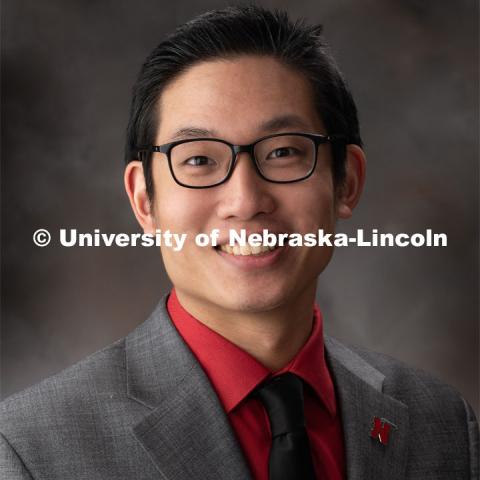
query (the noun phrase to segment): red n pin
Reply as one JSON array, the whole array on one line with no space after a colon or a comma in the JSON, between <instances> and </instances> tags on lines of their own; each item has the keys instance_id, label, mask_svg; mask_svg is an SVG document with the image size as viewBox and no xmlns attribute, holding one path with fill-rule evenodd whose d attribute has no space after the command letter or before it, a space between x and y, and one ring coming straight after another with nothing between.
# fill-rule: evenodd
<instances>
[{"instance_id":1,"label":"red n pin","mask_svg":"<svg viewBox=\"0 0 480 480\"><path fill-rule=\"evenodd\" d=\"M373 419L373 427L369 435L373 438L377 438L380 443L384 445L388 445L389 437L392 426L395 427L395 426L383 418L375 417Z\"/></svg>"}]
</instances>

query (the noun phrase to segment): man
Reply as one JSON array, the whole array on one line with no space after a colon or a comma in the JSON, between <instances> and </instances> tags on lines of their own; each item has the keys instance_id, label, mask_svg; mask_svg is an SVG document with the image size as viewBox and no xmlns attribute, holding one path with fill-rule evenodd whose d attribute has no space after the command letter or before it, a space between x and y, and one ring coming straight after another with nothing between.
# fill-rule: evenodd
<instances>
[{"instance_id":1,"label":"man","mask_svg":"<svg viewBox=\"0 0 480 480\"><path fill-rule=\"evenodd\" d=\"M319 28L291 22L285 14L251 6L206 13L178 29L152 52L144 65L135 86L128 134L125 185L135 215L145 233L161 230L188 234L183 251L161 247L162 259L175 289L162 299L150 318L131 334L54 377L1 403L1 478L16 479L263 479L463 479L478 478L478 428L471 408L452 388L382 355L349 348L322 334L322 315L314 303L317 279L332 256L332 247L302 247L228 246L228 231L287 233L334 232L337 218L348 218L359 200L366 173L355 103L321 40ZM219 230L218 245L202 247L192 241L197 235Z\"/></svg>"}]
</instances>

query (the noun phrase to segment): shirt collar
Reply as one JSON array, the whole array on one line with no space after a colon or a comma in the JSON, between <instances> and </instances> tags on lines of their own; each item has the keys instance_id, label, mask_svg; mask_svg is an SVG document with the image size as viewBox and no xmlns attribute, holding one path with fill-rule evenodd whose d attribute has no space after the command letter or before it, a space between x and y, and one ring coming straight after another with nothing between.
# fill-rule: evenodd
<instances>
[{"instance_id":1,"label":"shirt collar","mask_svg":"<svg viewBox=\"0 0 480 480\"><path fill-rule=\"evenodd\" d=\"M208 327L187 312L180 303L173 288L167 302L167 308L174 325L201 365L215 389L226 412L229 413L242 402L255 387L270 376L288 372L298 375L311 387L332 416L336 414L336 404L333 383L325 361L323 335L323 320L318 306L314 304L313 311L314 320L312 331L307 341L293 359L283 368L277 372L272 372L248 353Z\"/></svg>"}]
</instances>

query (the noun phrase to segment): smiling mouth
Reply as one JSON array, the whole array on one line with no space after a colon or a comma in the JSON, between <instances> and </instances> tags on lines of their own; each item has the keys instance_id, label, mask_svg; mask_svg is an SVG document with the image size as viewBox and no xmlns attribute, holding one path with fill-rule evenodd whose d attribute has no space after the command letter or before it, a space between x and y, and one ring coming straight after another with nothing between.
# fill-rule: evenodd
<instances>
[{"instance_id":1,"label":"smiling mouth","mask_svg":"<svg viewBox=\"0 0 480 480\"><path fill-rule=\"evenodd\" d=\"M248 244L242 246L235 244L233 247L227 244L216 246L216 249L231 255L238 256L258 256L277 249L279 246L252 246Z\"/></svg>"}]
</instances>

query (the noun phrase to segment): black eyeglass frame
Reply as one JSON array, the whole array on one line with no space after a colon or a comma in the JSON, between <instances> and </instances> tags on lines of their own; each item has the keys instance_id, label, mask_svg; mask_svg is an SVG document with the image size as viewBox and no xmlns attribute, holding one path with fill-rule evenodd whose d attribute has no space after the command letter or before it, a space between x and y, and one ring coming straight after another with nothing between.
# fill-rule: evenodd
<instances>
[{"instance_id":1,"label":"black eyeglass frame","mask_svg":"<svg viewBox=\"0 0 480 480\"><path fill-rule=\"evenodd\" d=\"M189 138L175 141L160 145L145 146L138 148L138 153L139 159L143 161L143 154L156 152L166 154L170 172L175 182L179 185L186 188L199 189L211 188L225 183L231 176L238 158L238 153L247 152L259 176L267 182L283 184L293 183L304 180L311 176L316 168L318 153L318 146L327 143L347 143L347 136L338 134L330 135L316 134L300 132L287 132L264 136L258 139L254 143L243 145L236 145L222 139L210 137ZM185 184L178 180L174 172L171 160L171 151L175 146L196 141L214 141L222 143L230 147L232 154L232 158L225 177L221 180L211 185L203 186L194 186ZM254 151L256 145L265 140L281 136L301 136L309 139L315 144L315 158L311 169L307 174L297 179L291 180L273 180L265 177L257 163Z\"/></svg>"}]
</instances>

